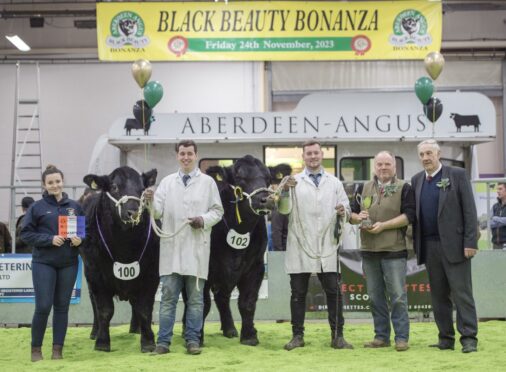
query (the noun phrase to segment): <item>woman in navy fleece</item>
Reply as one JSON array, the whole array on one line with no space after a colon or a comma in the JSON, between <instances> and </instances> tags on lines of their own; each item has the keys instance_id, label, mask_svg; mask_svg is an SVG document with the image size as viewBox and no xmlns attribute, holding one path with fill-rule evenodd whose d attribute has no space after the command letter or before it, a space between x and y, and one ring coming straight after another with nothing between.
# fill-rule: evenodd
<instances>
[{"instance_id":1,"label":"woman in navy fleece","mask_svg":"<svg viewBox=\"0 0 506 372\"><path fill-rule=\"evenodd\" d=\"M68 313L71 295L78 271L78 247L82 242L79 237L66 238L59 234L59 216L76 216L83 215L80 205L75 201L68 198L67 194L63 192L63 172L50 164L42 174L42 182L45 190L42 199L32 204L24 219L20 238L33 248L32 263L32 276L35 294L35 310L32 322L31 360L35 362L43 359L41 349L48 318L50 311L53 306L53 338L52 359L62 359L62 351L68 323Z\"/></svg>"}]
</instances>

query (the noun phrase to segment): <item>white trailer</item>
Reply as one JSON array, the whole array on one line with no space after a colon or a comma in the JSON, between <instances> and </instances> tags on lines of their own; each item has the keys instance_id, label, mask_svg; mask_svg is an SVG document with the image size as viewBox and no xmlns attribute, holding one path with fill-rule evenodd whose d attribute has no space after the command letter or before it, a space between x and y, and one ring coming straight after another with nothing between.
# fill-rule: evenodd
<instances>
[{"instance_id":1,"label":"white trailer","mask_svg":"<svg viewBox=\"0 0 506 372\"><path fill-rule=\"evenodd\" d=\"M302 167L301 142L314 137L324 144L324 167L344 181L350 196L357 182L370 179L373 171L372 158L379 151L388 150L396 154L398 177L408 180L421 169L416 150L417 143L424 139L433 138L438 140L442 148L443 163L465 167L471 179L477 177L475 145L496 140L496 113L492 102L485 96L479 93L454 92L437 94L443 105L443 114L433 125L424 114L422 105L413 93L320 93L305 96L292 112L233 113L188 113L154 114L155 119L147 136L142 130L133 130L129 137L124 128L127 117L119 118L105 135L98 141L90 163L90 172L102 174L108 173L120 165L128 165L143 171L157 167L160 177L177 170L178 166L175 160L174 144L183 139L193 139L197 142L201 168L216 164L223 164L249 153L270 165L286 162L290 163L296 172ZM355 227L347 226L344 243L346 249L358 249L358 235ZM475 116L479 121L479 125L465 126L455 122L456 114L462 116Z\"/></svg>"}]
</instances>

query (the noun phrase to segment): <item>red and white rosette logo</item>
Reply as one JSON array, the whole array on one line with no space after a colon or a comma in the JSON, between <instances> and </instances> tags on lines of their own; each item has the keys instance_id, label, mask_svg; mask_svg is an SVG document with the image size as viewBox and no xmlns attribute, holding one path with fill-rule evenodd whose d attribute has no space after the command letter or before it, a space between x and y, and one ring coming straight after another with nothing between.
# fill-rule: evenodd
<instances>
[{"instance_id":1,"label":"red and white rosette logo","mask_svg":"<svg viewBox=\"0 0 506 372\"><path fill-rule=\"evenodd\" d=\"M168 42L168 49L178 57L179 57L184 54L188 48L188 40L185 38L181 36L173 36Z\"/></svg>"},{"instance_id":2,"label":"red and white rosette logo","mask_svg":"<svg viewBox=\"0 0 506 372\"><path fill-rule=\"evenodd\" d=\"M359 35L354 37L353 37L351 41L351 47L355 52L356 55L364 55L371 47L371 41L367 36L363 35Z\"/></svg>"}]
</instances>

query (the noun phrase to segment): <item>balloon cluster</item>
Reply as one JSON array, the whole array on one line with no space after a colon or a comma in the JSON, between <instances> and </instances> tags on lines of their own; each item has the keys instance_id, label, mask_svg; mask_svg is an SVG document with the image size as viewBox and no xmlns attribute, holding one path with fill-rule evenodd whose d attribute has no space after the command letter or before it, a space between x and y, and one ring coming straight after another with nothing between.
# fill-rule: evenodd
<instances>
[{"instance_id":1,"label":"balloon cluster","mask_svg":"<svg viewBox=\"0 0 506 372\"><path fill-rule=\"evenodd\" d=\"M144 59L139 59L132 64L132 74L135 80L141 89L143 89L143 93L144 99L137 101L133 107L133 113L140 126L146 130L154 119L152 115L152 110L160 101L163 96L163 86L157 81L149 81L152 72L152 68L150 62Z\"/></svg>"},{"instance_id":2,"label":"balloon cluster","mask_svg":"<svg viewBox=\"0 0 506 372\"><path fill-rule=\"evenodd\" d=\"M435 81L442 71L445 62L443 56L438 52L432 52L426 55L424 62L426 71L432 79L424 76L418 79L415 84L415 93L423 105L423 111L427 118L433 123L437 121L441 115L443 110L443 106L440 100L433 96L434 90L433 80Z\"/></svg>"}]
</instances>

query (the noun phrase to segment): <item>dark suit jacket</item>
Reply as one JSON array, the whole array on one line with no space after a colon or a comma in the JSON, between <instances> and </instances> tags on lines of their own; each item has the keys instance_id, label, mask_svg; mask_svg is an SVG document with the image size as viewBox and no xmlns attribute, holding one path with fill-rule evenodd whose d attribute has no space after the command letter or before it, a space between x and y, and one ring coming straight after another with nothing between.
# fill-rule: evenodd
<instances>
[{"instance_id":1,"label":"dark suit jacket","mask_svg":"<svg viewBox=\"0 0 506 372\"><path fill-rule=\"evenodd\" d=\"M477 248L477 213L471 186L464 169L447 166L443 166L441 171L442 173L442 179L448 178L450 182L449 186L444 191L441 187L439 193L438 216L438 227L441 244L444 253L448 261L452 263L457 263L466 260L464 253L464 248ZM422 248L420 214L420 195L425 176L425 170L414 175L411 180L412 187L415 191L416 203L416 221L413 225L413 239L414 249L417 255L419 265L425 263L424 253Z\"/></svg>"}]
</instances>

